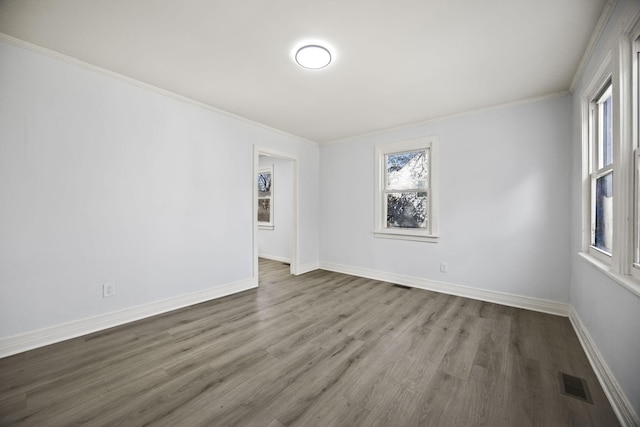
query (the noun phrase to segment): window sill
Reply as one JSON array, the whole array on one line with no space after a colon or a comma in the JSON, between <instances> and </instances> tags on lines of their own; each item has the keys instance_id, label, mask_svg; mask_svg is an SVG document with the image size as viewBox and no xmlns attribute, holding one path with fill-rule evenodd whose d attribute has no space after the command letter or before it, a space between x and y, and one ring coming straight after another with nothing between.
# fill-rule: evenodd
<instances>
[{"instance_id":1,"label":"window sill","mask_svg":"<svg viewBox=\"0 0 640 427\"><path fill-rule=\"evenodd\" d=\"M624 275L611 271L610 266L589 254L583 252L579 252L579 255L586 261L608 277L629 291L636 296L640 298L640 281L629 275Z\"/></svg>"},{"instance_id":2,"label":"window sill","mask_svg":"<svg viewBox=\"0 0 640 427\"><path fill-rule=\"evenodd\" d=\"M434 243L438 243L439 236L431 235L405 234L407 233L385 231L374 231L373 233L376 238L381 238L401 240L418 241Z\"/></svg>"}]
</instances>

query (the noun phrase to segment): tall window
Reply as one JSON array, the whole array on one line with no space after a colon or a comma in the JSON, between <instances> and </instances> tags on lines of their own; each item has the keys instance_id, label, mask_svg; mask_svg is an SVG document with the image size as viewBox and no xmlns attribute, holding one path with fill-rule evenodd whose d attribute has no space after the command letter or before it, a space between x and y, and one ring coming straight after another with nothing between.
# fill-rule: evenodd
<instances>
[{"instance_id":1,"label":"tall window","mask_svg":"<svg viewBox=\"0 0 640 427\"><path fill-rule=\"evenodd\" d=\"M614 280L640 297L640 93L640 20L633 31L634 38L620 37L618 48L606 53L601 64L592 76L583 93L583 241L582 256Z\"/></svg>"},{"instance_id":2,"label":"tall window","mask_svg":"<svg viewBox=\"0 0 640 427\"><path fill-rule=\"evenodd\" d=\"M591 130L592 139L591 160L591 186L592 190L591 209L591 246L608 255L611 255L613 244L613 183L614 176L613 153L613 127L612 123L613 115L612 86L609 81L597 98L592 102L591 115L592 119Z\"/></svg>"},{"instance_id":3,"label":"tall window","mask_svg":"<svg viewBox=\"0 0 640 427\"><path fill-rule=\"evenodd\" d=\"M635 207L634 205L635 213L634 217L635 221L634 227L635 229L634 249L633 266L634 268L640 271L640 148L636 148L635 153Z\"/></svg>"},{"instance_id":4,"label":"tall window","mask_svg":"<svg viewBox=\"0 0 640 427\"><path fill-rule=\"evenodd\" d=\"M376 205L375 236L381 237L417 240L435 241L438 236L438 150L436 137L431 137L376 147Z\"/></svg>"},{"instance_id":5,"label":"tall window","mask_svg":"<svg viewBox=\"0 0 640 427\"><path fill-rule=\"evenodd\" d=\"M634 107L633 116L633 132L634 136L631 148L633 151L633 186L632 207L634 220L633 225L634 236L633 241L633 246L632 265L630 271L636 278L640 279L640 34L636 39L633 45L634 58L633 65L633 69L634 81L632 87L634 88L633 103ZM637 28L636 36L640 32ZM640 22L637 26L640 26Z\"/></svg>"},{"instance_id":6,"label":"tall window","mask_svg":"<svg viewBox=\"0 0 640 427\"><path fill-rule=\"evenodd\" d=\"M624 212L633 219L623 233L629 236L628 243L628 256L623 256L622 264L623 272L629 274L636 279L636 283L640 285L640 22L635 25L634 33L636 38L632 42L633 59L631 63L632 68L631 97L632 110L630 123L632 129L629 144L621 143L620 154L621 161L628 169L630 178L622 182L622 191L628 195L628 209ZM639 286L636 293L640 296L640 286Z\"/></svg>"}]
</instances>

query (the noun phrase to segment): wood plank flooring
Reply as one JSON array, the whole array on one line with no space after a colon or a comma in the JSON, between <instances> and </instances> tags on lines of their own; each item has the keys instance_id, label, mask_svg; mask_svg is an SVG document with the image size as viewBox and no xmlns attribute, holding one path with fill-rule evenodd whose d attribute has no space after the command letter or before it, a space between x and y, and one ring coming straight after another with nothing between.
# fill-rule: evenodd
<instances>
[{"instance_id":1,"label":"wood plank flooring","mask_svg":"<svg viewBox=\"0 0 640 427\"><path fill-rule=\"evenodd\" d=\"M0 425L51 426L85 425L98 426L268 426L612 426L619 425L567 318L559 317L416 289L404 289L387 283L318 270L298 277L289 276L287 265L260 259L260 288L31 351L0 360ZM585 379L593 396L593 405L560 393L558 370Z\"/></svg>"}]
</instances>

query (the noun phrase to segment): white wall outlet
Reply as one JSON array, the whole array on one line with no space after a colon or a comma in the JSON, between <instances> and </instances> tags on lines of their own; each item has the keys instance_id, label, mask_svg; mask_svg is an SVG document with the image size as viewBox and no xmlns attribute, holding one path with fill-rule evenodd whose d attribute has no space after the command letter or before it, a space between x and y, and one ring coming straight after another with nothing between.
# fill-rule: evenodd
<instances>
[{"instance_id":1,"label":"white wall outlet","mask_svg":"<svg viewBox=\"0 0 640 427\"><path fill-rule=\"evenodd\" d=\"M441 262L440 265L440 271L444 273L448 273L449 266L448 263L444 262Z\"/></svg>"},{"instance_id":2,"label":"white wall outlet","mask_svg":"<svg viewBox=\"0 0 640 427\"><path fill-rule=\"evenodd\" d=\"M116 283L114 282L107 282L103 284L103 297L110 297L115 295L115 287Z\"/></svg>"}]
</instances>

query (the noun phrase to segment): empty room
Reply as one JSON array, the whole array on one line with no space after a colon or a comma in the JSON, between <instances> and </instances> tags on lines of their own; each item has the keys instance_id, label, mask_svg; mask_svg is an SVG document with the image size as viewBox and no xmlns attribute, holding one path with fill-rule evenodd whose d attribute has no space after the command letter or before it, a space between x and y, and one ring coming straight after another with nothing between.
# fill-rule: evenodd
<instances>
[{"instance_id":1,"label":"empty room","mask_svg":"<svg viewBox=\"0 0 640 427\"><path fill-rule=\"evenodd\" d=\"M640 3L636 0L429 0L313 2L286 0L193 1L0 0L0 426L489 426L640 426Z\"/></svg>"}]
</instances>

